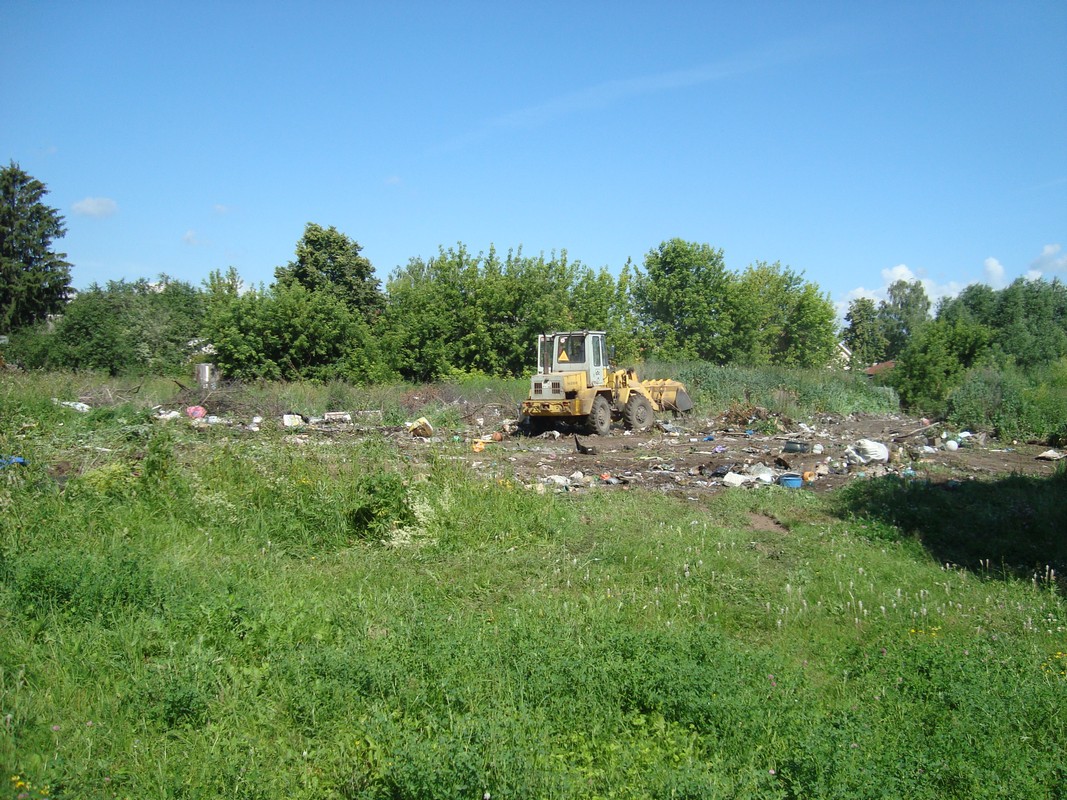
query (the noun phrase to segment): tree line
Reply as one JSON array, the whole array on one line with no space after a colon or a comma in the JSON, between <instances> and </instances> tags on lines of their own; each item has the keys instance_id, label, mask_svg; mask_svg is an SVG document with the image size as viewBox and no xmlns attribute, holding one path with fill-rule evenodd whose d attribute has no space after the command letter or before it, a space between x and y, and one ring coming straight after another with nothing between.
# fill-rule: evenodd
<instances>
[{"instance_id":1,"label":"tree line","mask_svg":"<svg viewBox=\"0 0 1067 800\"><path fill-rule=\"evenodd\" d=\"M72 294L65 255L52 253L51 244L65 233L61 216L41 201L46 188L12 164L4 170L4 207L13 209L3 220L3 332L13 334L7 357L30 367L104 370L115 375L183 370L192 351L206 348L225 375L234 379L390 380L433 381L471 372L502 377L524 374L533 365L536 334L553 329L603 329L609 332L620 363L654 358L754 365L824 366L834 356L837 336L833 305L817 286L782 264L760 262L738 273L727 269L723 252L707 245L674 238L649 251L640 267L628 261L617 276L605 268L591 269L562 251L531 256L521 250L474 252L461 243L394 269L382 284L358 242L334 228L308 222L289 263L276 269L270 286L247 287L234 269L213 271L200 288L162 275L157 280L113 281ZM21 220L28 216L49 222L25 237Z\"/></svg>"},{"instance_id":2,"label":"tree line","mask_svg":"<svg viewBox=\"0 0 1067 800\"><path fill-rule=\"evenodd\" d=\"M94 284L74 294L70 287L70 264L51 245L65 233L62 217L42 201L47 189L13 163L0 172L0 333L11 335L3 357L29 368L102 370L112 374L164 374L187 370L190 358L215 361L227 378L241 380L435 381L467 374L518 376L533 368L535 335L549 330L600 329L608 331L619 363L696 360L725 365L823 368L837 359L839 337L850 349L854 369L893 358L898 366L887 377L908 408L941 411L974 374L1034 375L1067 358L1067 289L1060 281L1020 280L999 291L977 283L939 304L934 314L921 282L898 281L880 303L864 298L853 301L840 331L830 298L801 274L778 263L758 262L739 272L727 269L722 249L674 238L650 249L639 266L628 260L617 275L573 261L565 250L532 256L521 250L474 252L461 243L394 269L382 284L358 242L335 228L308 222L291 261L275 269L272 284L247 287L235 269L213 271L200 287L166 277Z\"/></svg>"}]
</instances>

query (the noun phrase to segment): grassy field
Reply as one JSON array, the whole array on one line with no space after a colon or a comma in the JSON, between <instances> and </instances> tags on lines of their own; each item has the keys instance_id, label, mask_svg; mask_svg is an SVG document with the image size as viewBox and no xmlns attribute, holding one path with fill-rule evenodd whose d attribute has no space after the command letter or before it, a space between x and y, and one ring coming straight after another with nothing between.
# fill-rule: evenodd
<instances>
[{"instance_id":1,"label":"grassy field","mask_svg":"<svg viewBox=\"0 0 1067 800\"><path fill-rule=\"evenodd\" d=\"M968 542L952 540L948 522L917 535L918 513L902 513L889 483L830 497L771 488L690 502L641 491L538 493L505 478L488 482L456 456L466 444L442 442L417 461L382 432L321 445L294 445L270 419L259 433L152 421L148 407L168 395L164 384L91 390L114 401L83 415L50 400L71 398L70 377L0 379L0 455L26 459L0 469L0 757L10 798L858 798L1062 798L1067 778L1067 609L1051 556L1030 574L1000 569L1001 552L1019 521L989 498L1004 497L1030 514L1028 532L1062 548L1067 477L990 484L983 501L940 499L930 514L971 513ZM417 401L413 390L395 390L374 400L396 417ZM294 387L254 401L272 413L301 402ZM325 388L328 403L351 401L344 387ZM477 389L491 403L506 387L484 386Z\"/></svg>"}]
</instances>

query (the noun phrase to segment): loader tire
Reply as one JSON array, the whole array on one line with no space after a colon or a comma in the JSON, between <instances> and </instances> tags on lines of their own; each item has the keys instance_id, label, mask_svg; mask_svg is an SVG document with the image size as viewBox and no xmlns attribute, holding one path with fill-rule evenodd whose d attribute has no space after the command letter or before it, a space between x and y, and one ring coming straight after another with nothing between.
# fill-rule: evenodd
<instances>
[{"instance_id":1,"label":"loader tire","mask_svg":"<svg viewBox=\"0 0 1067 800\"><path fill-rule=\"evenodd\" d=\"M610 403L603 395L597 395L593 401L591 411L588 417L588 427L591 433L601 436L607 436L610 432L612 415Z\"/></svg>"},{"instance_id":2,"label":"loader tire","mask_svg":"<svg viewBox=\"0 0 1067 800\"><path fill-rule=\"evenodd\" d=\"M637 394L632 394L623 410L623 419L626 427L636 432L643 432L651 428L655 418L653 409L647 397Z\"/></svg>"}]
</instances>

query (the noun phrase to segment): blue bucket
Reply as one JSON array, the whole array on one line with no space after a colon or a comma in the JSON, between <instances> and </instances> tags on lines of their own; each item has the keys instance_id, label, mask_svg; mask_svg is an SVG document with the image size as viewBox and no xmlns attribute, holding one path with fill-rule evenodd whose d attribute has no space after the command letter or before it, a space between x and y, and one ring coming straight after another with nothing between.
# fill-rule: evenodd
<instances>
[{"instance_id":1,"label":"blue bucket","mask_svg":"<svg viewBox=\"0 0 1067 800\"><path fill-rule=\"evenodd\" d=\"M802 478L799 474L791 473L780 475L779 482L781 486L792 489L801 488L802 484Z\"/></svg>"}]
</instances>

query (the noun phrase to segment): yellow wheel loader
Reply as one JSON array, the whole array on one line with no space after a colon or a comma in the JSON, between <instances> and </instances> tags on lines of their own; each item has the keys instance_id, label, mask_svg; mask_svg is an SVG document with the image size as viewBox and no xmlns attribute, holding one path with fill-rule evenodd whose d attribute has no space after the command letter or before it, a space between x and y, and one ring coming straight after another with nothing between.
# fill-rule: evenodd
<instances>
[{"instance_id":1,"label":"yellow wheel loader","mask_svg":"<svg viewBox=\"0 0 1067 800\"><path fill-rule=\"evenodd\" d=\"M572 331L543 334L538 337L537 373L532 377L529 395L520 408L520 426L532 436L561 423L582 427L597 435L608 435L613 421L621 420L627 429L644 432L654 424L656 412L683 413L692 409L693 404L683 384L674 380L639 380L634 369L614 369L610 364L605 331Z\"/></svg>"}]
</instances>

